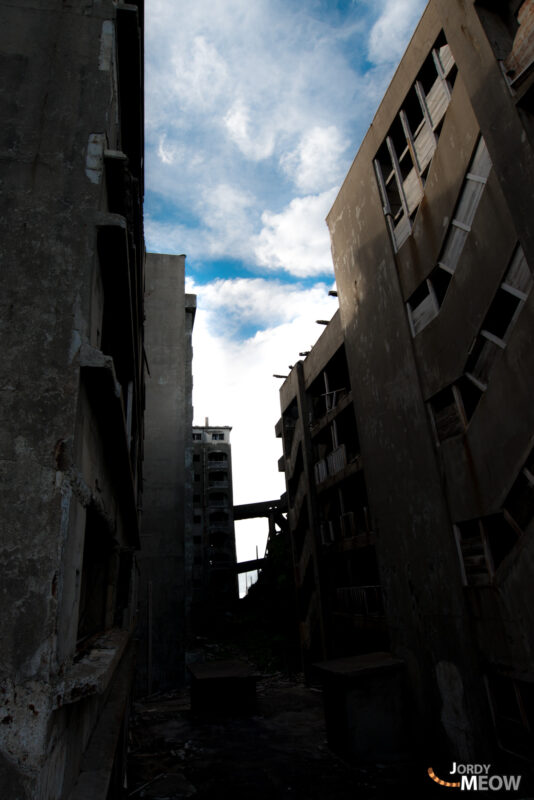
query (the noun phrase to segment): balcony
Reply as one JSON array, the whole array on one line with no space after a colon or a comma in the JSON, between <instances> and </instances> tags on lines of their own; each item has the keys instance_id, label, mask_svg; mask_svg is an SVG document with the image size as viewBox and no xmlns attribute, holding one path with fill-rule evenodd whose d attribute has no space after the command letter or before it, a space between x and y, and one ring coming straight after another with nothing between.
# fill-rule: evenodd
<instances>
[{"instance_id":1,"label":"balcony","mask_svg":"<svg viewBox=\"0 0 534 800\"><path fill-rule=\"evenodd\" d=\"M346 408L352 403L352 394L351 390L341 389L331 393L325 410L321 413L317 402L315 403L314 414L315 418L311 426L311 435L314 437Z\"/></svg>"},{"instance_id":2,"label":"balcony","mask_svg":"<svg viewBox=\"0 0 534 800\"><path fill-rule=\"evenodd\" d=\"M315 480L316 484L323 483L327 478L335 475L345 468L347 462L345 445L343 444L328 454L326 458L321 460L315 464L314 469Z\"/></svg>"},{"instance_id":3,"label":"balcony","mask_svg":"<svg viewBox=\"0 0 534 800\"><path fill-rule=\"evenodd\" d=\"M361 457L359 454L347 459L345 445L342 445L331 453L324 459L322 459L314 465L314 473L315 481L318 491L323 491L334 485L340 480L360 471L362 467Z\"/></svg>"},{"instance_id":4,"label":"balcony","mask_svg":"<svg viewBox=\"0 0 534 800\"><path fill-rule=\"evenodd\" d=\"M222 460L208 460L207 467L210 472L215 471L221 471L228 470L228 459Z\"/></svg>"}]
</instances>

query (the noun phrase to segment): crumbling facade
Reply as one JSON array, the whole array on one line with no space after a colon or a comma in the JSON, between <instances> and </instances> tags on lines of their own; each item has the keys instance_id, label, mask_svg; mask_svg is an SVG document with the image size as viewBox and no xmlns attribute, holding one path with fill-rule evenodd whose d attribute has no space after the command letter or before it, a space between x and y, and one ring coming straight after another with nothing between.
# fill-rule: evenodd
<instances>
[{"instance_id":1,"label":"crumbling facade","mask_svg":"<svg viewBox=\"0 0 534 800\"><path fill-rule=\"evenodd\" d=\"M185 256L148 253L146 258L145 325L145 345L147 366L146 391L144 479L141 549L137 559L140 571L138 645L136 672L136 691L142 695L180 686L185 678L186 565L190 548L186 540L186 522L191 512L191 447L190 434L193 418L192 395L192 335L196 306L196 295L185 294Z\"/></svg>"},{"instance_id":2,"label":"crumbling facade","mask_svg":"<svg viewBox=\"0 0 534 800\"><path fill-rule=\"evenodd\" d=\"M132 635L137 604L133 553L139 547L138 510L141 505L144 391L143 342L144 245L142 220L143 168L143 4L106 1L95 3L0 3L0 47L4 85L1 96L3 132L0 148L3 174L2 211L2 444L1 638L0 795L12 799L116 797L122 792L128 700L133 675Z\"/></svg>"},{"instance_id":3,"label":"crumbling facade","mask_svg":"<svg viewBox=\"0 0 534 800\"><path fill-rule=\"evenodd\" d=\"M429 748L443 744L456 761L471 761L499 750L521 760L531 758L533 742L532 681L534 674L532 591L534 492L532 453L534 439L532 327L533 317L534 227L532 223L534 168L532 113L533 86L533 2L508 2L431 0L328 216L340 309L307 359L297 364L281 389L282 418L276 431L282 436L304 653L306 661L380 651L388 653L405 668L417 732Z\"/></svg>"},{"instance_id":4,"label":"crumbling facade","mask_svg":"<svg viewBox=\"0 0 534 800\"><path fill-rule=\"evenodd\" d=\"M235 534L234 529L232 475L230 434L231 428L227 426L210 426L207 419L205 426L193 426L192 431L193 511L192 524L192 569L190 573L191 619L192 632L198 632L204 624L222 611L228 610L238 598Z\"/></svg>"}]
</instances>

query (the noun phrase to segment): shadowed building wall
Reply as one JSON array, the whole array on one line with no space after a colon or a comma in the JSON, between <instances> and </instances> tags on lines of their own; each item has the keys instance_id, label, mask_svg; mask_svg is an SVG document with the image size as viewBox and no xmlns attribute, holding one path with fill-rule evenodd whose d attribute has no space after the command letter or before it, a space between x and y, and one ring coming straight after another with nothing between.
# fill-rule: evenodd
<instances>
[{"instance_id":1,"label":"shadowed building wall","mask_svg":"<svg viewBox=\"0 0 534 800\"><path fill-rule=\"evenodd\" d=\"M0 160L2 164L1 234L2 426L2 535L0 545L2 600L0 607L1 655L0 796L19 800L120 796L124 775L128 702L133 675L132 639L137 601L133 552L139 547L138 508L142 504L143 382L143 2L49 3L0 3L0 57L2 69Z\"/></svg>"},{"instance_id":2,"label":"shadowed building wall","mask_svg":"<svg viewBox=\"0 0 534 800\"><path fill-rule=\"evenodd\" d=\"M191 447L192 401L192 358L191 335L196 305L194 295L184 295L185 256L146 254L146 350L148 370L146 382L146 401L143 526L138 561L141 573L140 596L139 645L137 672L137 689L140 694L149 694L155 691L179 686L184 681L184 658L186 601L185 596L185 509L187 501L186 478L186 446Z\"/></svg>"}]
</instances>

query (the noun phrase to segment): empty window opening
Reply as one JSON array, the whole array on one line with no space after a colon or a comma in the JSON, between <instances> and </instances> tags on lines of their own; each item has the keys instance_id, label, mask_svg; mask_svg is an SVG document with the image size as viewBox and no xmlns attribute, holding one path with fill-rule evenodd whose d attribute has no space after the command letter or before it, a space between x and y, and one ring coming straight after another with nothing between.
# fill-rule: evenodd
<instances>
[{"instance_id":1,"label":"empty window opening","mask_svg":"<svg viewBox=\"0 0 534 800\"><path fill-rule=\"evenodd\" d=\"M112 553L111 541L107 525L100 515L90 506L87 510L80 591L77 639L79 646L83 641L99 632L104 631L107 626L107 613L109 590L110 564Z\"/></svg>"},{"instance_id":2,"label":"empty window opening","mask_svg":"<svg viewBox=\"0 0 534 800\"><path fill-rule=\"evenodd\" d=\"M228 524L229 517L227 513L223 511L217 511L209 514L209 519L210 523L223 523Z\"/></svg>"},{"instance_id":3,"label":"empty window opening","mask_svg":"<svg viewBox=\"0 0 534 800\"><path fill-rule=\"evenodd\" d=\"M226 471L212 472L210 471L208 474L208 479L210 483L224 482L228 480L228 474Z\"/></svg>"},{"instance_id":4,"label":"empty window opening","mask_svg":"<svg viewBox=\"0 0 534 800\"><path fill-rule=\"evenodd\" d=\"M456 382L456 386L461 398L464 414L466 421L470 421L485 389L486 388L475 381L472 376L465 374Z\"/></svg>"},{"instance_id":5,"label":"empty window opening","mask_svg":"<svg viewBox=\"0 0 534 800\"><path fill-rule=\"evenodd\" d=\"M438 264L431 273L429 279L434 292L438 307L441 307L447 290L451 280L452 276L450 272Z\"/></svg>"},{"instance_id":6,"label":"empty window opening","mask_svg":"<svg viewBox=\"0 0 534 800\"><path fill-rule=\"evenodd\" d=\"M465 423L461 405L461 399L458 392L454 386L449 386L437 393L429 402L438 440L442 441L463 432L465 428Z\"/></svg>"},{"instance_id":7,"label":"empty window opening","mask_svg":"<svg viewBox=\"0 0 534 800\"><path fill-rule=\"evenodd\" d=\"M228 454L223 452L210 452L208 455L208 461L213 462L224 462L228 460Z\"/></svg>"},{"instance_id":8,"label":"empty window opening","mask_svg":"<svg viewBox=\"0 0 534 800\"><path fill-rule=\"evenodd\" d=\"M526 531L534 516L534 457L532 453L526 463L519 473L505 501L504 506L506 510L520 529Z\"/></svg>"},{"instance_id":9,"label":"empty window opening","mask_svg":"<svg viewBox=\"0 0 534 800\"><path fill-rule=\"evenodd\" d=\"M431 282L427 280L422 283L418 288L410 297L407 304L411 329L414 336L421 330L436 316L439 311L439 305Z\"/></svg>"},{"instance_id":10,"label":"empty window opening","mask_svg":"<svg viewBox=\"0 0 534 800\"><path fill-rule=\"evenodd\" d=\"M520 302L519 298L513 295L501 287L498 292L492 304L484 321L484 329L502 341L504 341L508 330L515 318L520 306Z\"/></svg>"}]
</instances>

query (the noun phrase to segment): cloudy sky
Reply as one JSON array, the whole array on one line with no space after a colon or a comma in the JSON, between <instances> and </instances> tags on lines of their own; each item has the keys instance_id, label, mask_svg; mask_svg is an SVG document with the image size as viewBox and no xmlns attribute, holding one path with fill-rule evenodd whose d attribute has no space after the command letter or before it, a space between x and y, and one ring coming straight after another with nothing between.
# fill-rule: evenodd
<instances>
[{"instance_id":1,"label":"cloudy sky","mask_svg":"<svg viewBox=\"0 0 534 800\"><path fill-rule=\"evenodd\" d=\"M235 503L274 499L284 491L283 476L276 471L282 443L274 437L274 426L280 415L278 391L281 382L272 373L286 374L301 350L308 350L323 329L314 320L331 318L338 301L327 296L334 280L328 232L324 221L427 0L150 0L147 5L146 76L146 163L145 232L148 251L186 254L187 291L196 293L198 306L193 341L195 423L231 425ZM238 530L238 559L252 558L266 524L241 524Z\"/></svg>"}]
</instances>

